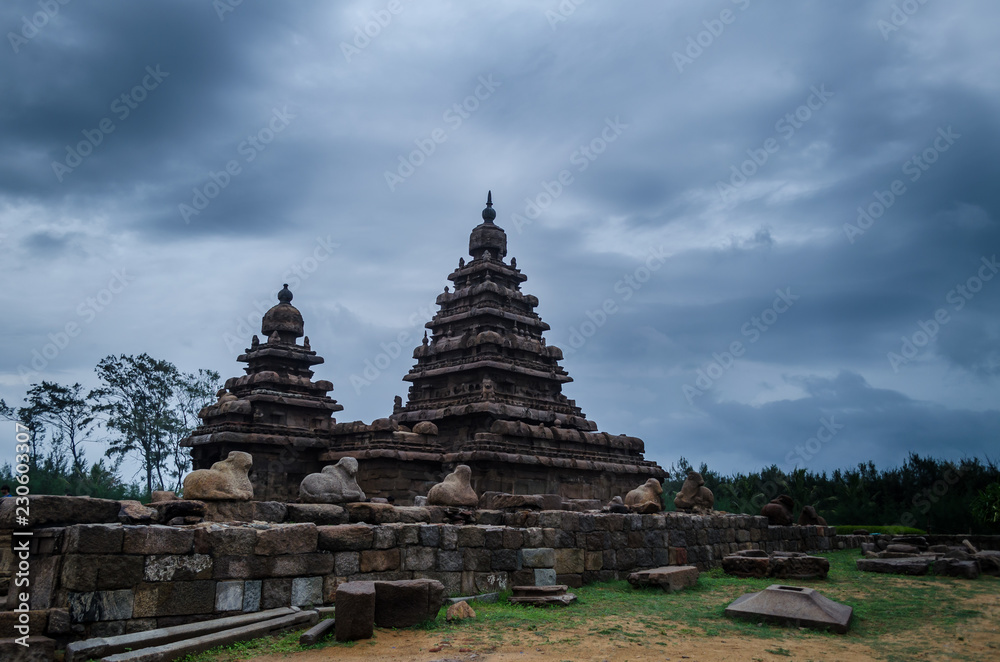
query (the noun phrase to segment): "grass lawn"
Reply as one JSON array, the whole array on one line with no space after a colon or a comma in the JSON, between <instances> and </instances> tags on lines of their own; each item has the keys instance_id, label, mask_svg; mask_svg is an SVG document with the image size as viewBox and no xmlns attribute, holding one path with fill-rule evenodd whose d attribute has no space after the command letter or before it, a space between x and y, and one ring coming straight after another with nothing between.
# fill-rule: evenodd
<instances>
[{"instance_id":1,"label":"grass lawn","mask_svg":"<svg viewBox=\"0 0 1000 662\"><path fill-rule=\"evenodd\" d=\"M579 600L569 607L544 609L506 604L505 596L496 604L471 603L477 614L476 620L446 623L443 610L436 621L426 623L420 628L440 641L487 651L506 646L530 646L532 650L585 644L594 637L615 642L664 646L677 636L769 640L766 650L772 658L789 656L788 641L809 640L866 644L876 658L890 660L923 659L929 642L948 651L946 659L983 660L981 652L963 658L962 645L968 620L984 615L983 608L997 602L1000 580L985 576L975 581L932 577L901 577L856 571L857 549L822 554L832 561L828 580L799 581L793 584L814 588L827 597L855 608L849 634L841 635L727 619L723 615L724 608L739 595L763 589L779 581L731 578L718 569L702 574L696 587L670 595L658 589L635 590L624 581L596 584L573 590ZM297 644L299 632L247 642L185 658L186 662L233 662L270 654L307 650ZM331 637L311 648L329 648L333 658L337 647L373 645L369 642L336 643ZM986 643L991 650L998 644Z\"/></svg>"}]
</instances>

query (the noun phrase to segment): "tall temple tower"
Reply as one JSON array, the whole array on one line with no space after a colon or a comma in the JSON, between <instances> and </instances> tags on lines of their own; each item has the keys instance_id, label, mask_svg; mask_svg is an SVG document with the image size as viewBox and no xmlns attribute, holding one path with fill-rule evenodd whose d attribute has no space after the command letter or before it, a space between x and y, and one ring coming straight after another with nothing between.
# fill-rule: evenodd
<instances>
[{"instance_id":1,"label":"tall temple tower","mask_svg":"<svg viewBox=\"0 0 1000 662\"><path fill-rule=\"evenodd\" d=\"M308 336L300 346L296 341L304 335L304 323L300 311L290 304L293 296L286 283L278 294L278 303L263 315L261 330L267 341L262 344L255 334L250 347L237 360L247 364L244 376L229 378L218 394L218 402L203 409L199 414L203 424L181 444L192 448L193 468L207 468L235 450L251 453L255 459L250 477L256 500L294 500L298 494L298 484L307 474L319 470L316 447L322 445L321 435L329 433L336 422L331 415L344 408L326 394L333 389L333 384L325 380L312 381L312 367L325 361L310 348Z\"/></svg>"},{"instance_id":2,"label":"tall temple tower","mask_svg":"<svg viewBox=\"0 0 1000 662\"><path fill-rule=\"evenodd\" d=\"M626 492L652 476L662 480L666 473L656 464L643 460L643 443L639 438L602 433L562 391L562 385L573 380L558 362L564 357L558 347L547 345L542 333L550 328L534 310L540 301L519 288L527 278L517 267L515 258L507 262L507 235L497 224L490 191L482 214L483 222L473 229L469 242L470 262L460 259L458 268L447 277L455 285L436 298L441 309L426 326L431 332L414 351L416 363L404 380L411 383L406 406L398 407L391 418L406 427L431 422L438 430L435 442L450 464L464 463L473 468L473 485L479 492L490 490L518 493L558 493L570 498L609 498Z\"/></svg>"}]
</instances>

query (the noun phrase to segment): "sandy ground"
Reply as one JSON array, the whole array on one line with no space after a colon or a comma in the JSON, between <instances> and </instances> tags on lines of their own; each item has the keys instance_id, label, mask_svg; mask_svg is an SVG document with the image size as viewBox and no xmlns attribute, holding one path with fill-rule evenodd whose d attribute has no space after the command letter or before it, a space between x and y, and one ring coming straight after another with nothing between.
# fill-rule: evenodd
<instances>
[{"instance_id":1,"label":"sandy ground","mask_svg":"<svg viewBox=\"0 0 1000 662\"><path fill-rule=\"evenodd\" d=\"M530 632L510 633L513 643L483 642L482 636L468 637L460 631L451 639L442 639L442 632L378 630L372 640L358 642L351 646L337 646L291 654L255 658L255 662L300 662L382 660L389 662L420 661L508 662L577 661L619 662L642 660L668 660L766 662L784 659L845 662L885 660L891 651L900 659L935 662L955 659L1000 660L1000 599L999 595L984 595L965 601L965 606L980 610L982 616L971 618L958 633L940 630L931 622L919 629L883 638L877 647L851 640L851 636L817 635L789 628L781 638L727 637L706 637L690 631L680 634L651 631L624 619L608 619L601 624L606 630L620 628L623 634L611 635L580 629L565 629L537 634Z\"/></svg>"}]
</instances>

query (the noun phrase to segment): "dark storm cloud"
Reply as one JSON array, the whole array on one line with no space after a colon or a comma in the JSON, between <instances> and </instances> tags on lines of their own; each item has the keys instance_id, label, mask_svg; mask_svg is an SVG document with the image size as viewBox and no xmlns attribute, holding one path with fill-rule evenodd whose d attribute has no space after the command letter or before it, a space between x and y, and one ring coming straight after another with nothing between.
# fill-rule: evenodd
<instances>
[{"instance_id":1,"label":"dark storm cloud","mask_svg":"<svg viewBox=\"0 0 1000 662\"><path fill-rule=\"evenodd\" d=\"M0 246L8 309L30 286L32 307L11 320L12 342L3 346L0 394L10 403L24 395L23 373L70 322L82 330L29 378L85 382L104 354L147 351L191 371L203 366L236 375L235 358L283 282L291 281L313 345L327 360L317 375L335 382L345 421L386 416L446 278L463 254L489 187L518 263L574 379L565 391L605 430L644 436L649 456L668 465L680 455L725 471L779 463L830 414L846 425L807 466L824 470L865 460L898 464L908 452L981 454L1000 427L996 412L1000 280L982 280L978 291L949 300L999 249L997 109L1000 93L993 81L1000 54L988 29L999 11L987 2L928 3L897 30L885 29L892 2L774 4L738 2L613 5L505 2L501 7L411 3L373 29L380 2L241 4L219 16L211 3L69 4L15 50L7 36L0 90ZM950 319L903 365L889 359L942 308ZM746 351L689 402L684 391L737 341ZM13 2L0 9L0 28L18 35L37 2ZM70 172L53 170L81 140L101 138ZM103 296L115 269L132 275L121 293ZM396 356L370 380L364 371L388 346ZM789 309L771 313L779 289L797 297ZM858 206L875 217L860 228Z\"/></svg>"}]
</instances>

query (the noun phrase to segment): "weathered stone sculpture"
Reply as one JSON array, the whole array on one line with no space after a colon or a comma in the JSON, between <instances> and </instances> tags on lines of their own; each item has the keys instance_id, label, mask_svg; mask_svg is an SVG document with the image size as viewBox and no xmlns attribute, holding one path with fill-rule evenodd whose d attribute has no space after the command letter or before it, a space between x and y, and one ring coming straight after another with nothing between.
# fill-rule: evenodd
<instances>
[{"instance_id":1,"label":"weathered stone sculpture","mask_svg":"<svg viewBox=\"0 0 1000 662\"><path fill-rule=\"evenodd\" d=\"M445 477L444 481L432 487L428 494L427 501L428 505L463 507L474 508L478 506L479 499L471 486L471 469L465 465L458 465L454 471Z\"/></svg>"},{"instance_id":2,"label":"weathered stone sculpture","mask_svg":"<svg viewBox=\"0 0 1000 662\"><path fill-rule=\"evenodd\" d=\"M632 512L641 513L657 513L662 511L662 501L660 496L663 492L661 484L654 478L650 478L642 485L628 493L625 498L625 504Z\"/></svg>"},{"instance_id":3,"label":"weathered stone sculpture","mask_svg":"<svg viewBox=\"0 0 1000 662\"><path fill-rule=\"evenodd\" d=\"M798 522L799 525L806 526L811 526L816 525L823 526L827 526L826 519L818 515L818 514L813 506L804 506L800 515Z\"/></svg>"},{"instance_id":4,"label":"weathered stone sculpture","mask_svg":"<svg viewBox=\"0 0 1000 662\"><path fill-rule=\"evenodd\" d=\"M630 512L626 506L625 506L621 496L616 496L606 505L609 512L622 514Z\"/></svg>"},{"instance_id":5,"label":"weathered stone sculpture","mask_svg":"<svg viewBox=\"0 0 1000 662\"><path fill-rule=\"evenodd\" d=\"M184 499L205 501L216 500L250 501L253 496L253 489L248 474L253 462L252 456L248 453L237 451L231 451L225 460L214 463L210 469L198 469L187 475L183 482Z\"/></svg>"},{"instance_id":6,"label":"weathered stone sculpture","mask_svg":"<svg viewBox=\"0 0 1000 662\"><path fill-rule=\"evenodd\" d=\"M305 503L317 503L334 504L358 502L362 502L366 500L365 494L358 484L356 478L358 471L358 461L352 457L344 457L334 465L325 466L320 472L307 475L300 484L299 493L299 501Z\"/></svg>"},{"instance_id":7,"label":"weathered stone sculpture","mask_svg":"<svg viewBox=\"0 0 1000 662\"><path fill-rule=\"evenodd\" d=\"M760 514L767 517L770 525L787 526L794 524L792 513L794 507L794 501L790 496L782 494L777 497L763 507Z\"/></svg>"},{"instance_id":8,"label":"weathered stone sculpture","mask_svg":"<svg viewBox=\"0 0 1000 662\"><path fill-rule=\"evenodd\" d=\"M680 490L673 501L678 510L699 513L712 511L714 505L714 495L710 489L704 486L704 480L699 472L688 471L687 476Z\"/></svg>"}]
</instances>

